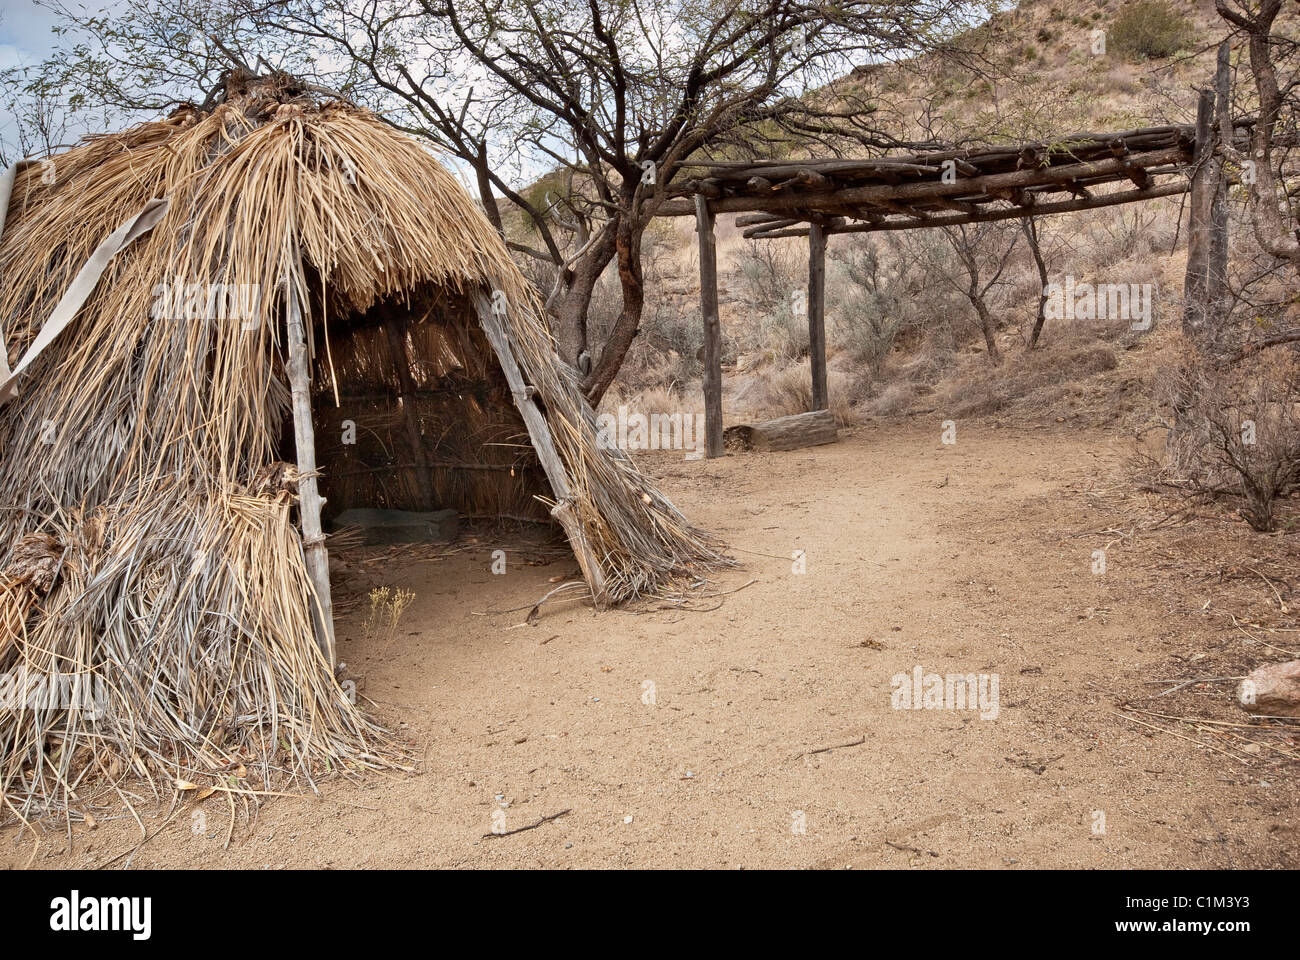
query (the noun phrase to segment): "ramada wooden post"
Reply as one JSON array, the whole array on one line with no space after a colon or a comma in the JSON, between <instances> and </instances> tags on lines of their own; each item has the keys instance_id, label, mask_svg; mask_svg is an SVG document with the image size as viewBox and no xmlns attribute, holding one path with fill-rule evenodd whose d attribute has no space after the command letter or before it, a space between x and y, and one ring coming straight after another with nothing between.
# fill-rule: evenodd
<instances>
[{"instance_id":1,"label":"ramada wooden post","mask_svg":"<svg viewBox=\"0 0 1300 960\"><path fill-rule=\"evenodd\" d=\"M704 330L704 355L703 388L705 404L706 458L720 457L724 454L722 414L721 341L718 301L716 247L714 229L714 215L709 209L707 197L695 193L694 200L696 213L700 268L701 308Z\"/></svg>"},{"instance_id":2,"label":"ramada wooden post","mask_svg":"<svg viewBox=\"0 0 1300 960\"><path fill-rule=\"evenodd\" d=\"M814 221L810 224L809 239L809 261L807 306L810 347L812 411L828 408L825 325L825 261L826 239L825 227Z\"/></svg>"},{"instance_id":3,"label":"ramada wooden post","mask_svg":"<svg viewBox=\"0 0 1300 960\"><path fill-rule=\"evenodd\" d=\"M1211 190L1206 302L1210 312L1209 323L1214 329L1210 332L1215 340L1222 326L1222 313L1226 310L1228 298L1227 265L1229 252L1226 154L1211 149L1208 157L1213 179ZM1219 143L1226 147L1231 145L1233 137L1230 94L1230 46L1225 40L1218 50L1215 80L1215 134Z\"/></svg>"},{"instance_id":4,"label":"ramada wooden post","mask_svg":"<svg viewBox=\"0 0 1300 960\"><path fill-rule=\"evenodd\" d=\"M286 280L286 326L289 350L287 371L290 382L297 462L299 507L304 558L317 600L312 612L318 646L332 669L335 665L335 641L329 575L328 553L321 523L321 508L325 501L319 494L310 391L310 370L303 317L293 277Z\"/></svg>"},{"instance_id":5,"label":"ramada wooden post","mask_svg":"<svg viewBox=\"0 0 1300 960\"><path fill-rule=\"evenodd\" d=\"M517 407L520 411L534 448L550 482L556 503L551 512L564 529L598 609L603 609L609 602L608 591L601 566L584 533L581 522L573 510L573 498L567 470L555 447L548 423L535 401L535 388L525 383L522 371L517 362L503 321L493 310L491 302L480 292L474 298L475 308L482 328L497 357Z\"/></svg>"},{"instance_id":6,"label":"ramada wooden post","mask_svg":"<svg viewBox=\"0 0 1300 960\"><path fill-rule=\"evenodd\" d=\"M1205 333L1209 286L1210 236L1214 183L1211 166L1212 135L1215 95L1213 89L1201 90L1198 103L1189 210L1188 256L1185 276L1183 326L1185 332L1199 339Z\"/></svg>"}]
</instances>

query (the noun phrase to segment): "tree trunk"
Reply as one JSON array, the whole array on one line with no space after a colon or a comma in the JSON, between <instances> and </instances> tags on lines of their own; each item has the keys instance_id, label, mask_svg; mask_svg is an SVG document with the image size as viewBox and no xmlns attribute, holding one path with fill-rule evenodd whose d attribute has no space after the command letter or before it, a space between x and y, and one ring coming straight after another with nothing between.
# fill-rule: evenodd
<instances>
[{"instance_id":1,"label":"tree trunk","mask_svg":"<svg viewBox=\"0 0 1300 960\"><path fill-rule=\"evenodd\" d=\"M1206 284L1206 342L1212 353L1220 353L1227 324L1229 304L1228 271L1228 220L1227 177L1222 150L1215 150L1207 159L1210 165L1211 188L1208 256ZM1225 40L1219 48L1215 81L1215 138L1222 148L1230 148L1232 141L1232 124L1231 117L1229 43Z\"/></svg>"},{"instance_id":2,"label":"tree trunk","mask_svg":"<svg viewBox=\"0 0 1300 960\"><path fill-rule=\"evenodd\" d=\"M1250 157L1255 161L1255 180L1249 195L1249 205L1257 240L1264 249L1275 256L1289 260L1296 269L1300 271L1300 242L1296 224L1283 216L1279 202L1279 183L1272 163L1273 132L1281 114L1284 101L1279 85L1273 51L1271 32L1274 21L1282 8L1281 0L1263 0L1255 16L1251 19L1234 21L1246 27L1249 37L1249 59L1259 101L1258 117L1253 129Z\"/></svg>"},{"instance_id":3,"label":"tree trunk","mask_svg":"<svg viewBox=\"0 0 1300 960\"><path fill-rule=\"evenodd\" d=\"M993 319L990 312L984 302L983 297L975 293L971 295L971 300L979 317L984 338L986 343L987 355L991 365L996 366L1001 363L1001 355L996 343Z\"/></svg>"},{"instance_id":4,"label":"tree trunk","mask_svg":"<svg viewBox=\"0 0 1300 960\"><path fill-rule=\"evenodd\" d=\"M591 351L588 334L587 319L596 284L616 252L616 229L605 228L597 236L591 247L572 265L570 278L564 290L552 304L550 311L555 322L554 329L561 358L576 367L581 351Z\"/></svg>"},{"instance_id":5,"label":"tree trunk","mask_svg":"<svg viewBox=\"0 0 1300 960\"><path fill-rule=\"evenodd\" d=\"M1028 345L1030 351L1036 349L1045 321L1045 309L1047 298L1048 270L1044 259L1042 255L1037 233L1036 225L1032 217L1024 220L1022 225L1036 265L1040 283L1040 292L1038 300L1035 322Z\"/></svg>"},{"instance_id":6,"label":"tree trunk","mask_svg":"<svg viewBox=\"0 0 1300 960\"><path fill-rule=\"evenodd\" d=\"M583 385L584 392L593 407L597 406L616 375L639 329L644 302L643 274L640 254L644 223L635 222L626 214L620 214L618 218L615 243L622 300L622 308L608 339L602 348L599 360Z\"/></svg>"},{"instance_id":7,"label":"tree trunk","mask_svg":"<svg viewBox=\"0 0 1300 960\"><path fill-rule=\"evenodd\" d=\"M1184 308L1182 323L1183 333L1200 346L1206 333L1208 310L1207 306L1211 209L1215 184L1212 154L1214 95L1213 90L1202 90L1199 97L1196 127L1196 142L1189 207L1188 232L1188 254L1184 287Z\"/></svg>"},{"instance_id":8,"label":"tree trunk","mask_svg":"<svg viewBox=\"0 0 1300 960\"><path fill-rule=\"evenodd\" d=\"M485 214L496 231L504 240L505 232L489 176L488 159L485 144L480 147L480 152L473 165L481 203Z\"/></svg>"}]
</instances>

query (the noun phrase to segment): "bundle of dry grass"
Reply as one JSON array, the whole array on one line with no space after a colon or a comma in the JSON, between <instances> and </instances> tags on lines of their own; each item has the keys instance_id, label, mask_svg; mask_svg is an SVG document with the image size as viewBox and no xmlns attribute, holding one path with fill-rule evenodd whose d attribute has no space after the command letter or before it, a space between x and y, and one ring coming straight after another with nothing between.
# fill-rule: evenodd
<instances>
[{"instance_id":1,"label":"bundle of dry grass","mask_svg":"<svg viewBox=\"0 0 1300 960\"><path fill-rule=\"evenodd\" d=\"M503 304L509 341L568 474L572 510L614 601L651 591L726 562L715 541L692 528L620 452L598 449L594 416L579 394L574 372L558 361L541 306L486 219L428 150L351 105L317 101L289 78L230 77L222 102L88 141L42 165L19 170L0 242L0 324L11 364L26 351L72 278L108 233L158 197L169 201L161 222L114 258L76 318L27 371L18 396L0 409L0 678L41 678L41 696L16 695L11 682L0 705L0 794L11 817L84 809L128 777L146 777L167 792L178 779L203 785L240 764L265 782L399 762L393 744L348 701L313 637L314 594L296 518L295 478L267 479L294 452L284 354L286 289L304 305L324 481L339 501L399 504L422 491L406 464L424 455L434 497L466 513L518 510L551 492L529 446L530 437L471 306L494 293ZM356 476L390 474L387 488L349 478L331 437L340 419L358 420L361 434L386 436L387 463L353 453ZM398 330L385 355L380 331Z\"/></svg>"}]
</instances>

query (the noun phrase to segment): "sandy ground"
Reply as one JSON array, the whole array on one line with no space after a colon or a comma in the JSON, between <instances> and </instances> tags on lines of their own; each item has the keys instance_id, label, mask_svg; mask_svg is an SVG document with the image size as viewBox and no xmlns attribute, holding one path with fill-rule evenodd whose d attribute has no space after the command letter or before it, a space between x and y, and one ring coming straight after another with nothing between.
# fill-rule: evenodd
<instances>
[{"instance_id":1,"label":"sandy ground","mask_svg":"<svg viewBox=\"0 0 1300 960\"><path fill-rule=\"evenodd\" d=\"M322 797L269 800L250 818L214 796L197 812L186 806L130 857L132 867L622 867L1295 867L1300 861L1294 736L1248 730L1256 748L1174 720L1122 710L1125 702L1176 718L1193 713L1245 721L1231 701L1232 683L1203 683L1158 698L1181 679L1229 677L1300 646L1300 632L1260 645L1274 589L1205 558L1257 548L1261 537L1214 520L1135 533L1107 505L1124 452L1110 436L1067 428L960 426L956 445L943 445L937 424L858 428L832 447L689 462L658 454L643 464L689 517L726 538L744 565L703 588L722 595L597 614L575 604L546 606L536 624L519 626L525 613L483 614L531 604L576 566L570 558L511 541L484 541L445 558L381 568L380 581L417 594L388 650L360 639L361 604L340 622L341 654L384 720L410 738L422 772L327 783ZM125 818L42 836L0 833L0 864L48 867L101 865L133 848L140 834ZM927 673L998 674L997 719L970 710L891 709L891 678L919 666ZM491 550L507 551L507 574L490 574ZM566 811L564 816L509 836L490 836ZM1238 604L1239 622L1214 615L1217 605ZM1291 538L1266 538L1269 551L1294 550ZM1095 549L1106 549L1106 571L1093 573ZM791 570L795 550L805 551L806 573Z\"/></svg>"}]
</instances>

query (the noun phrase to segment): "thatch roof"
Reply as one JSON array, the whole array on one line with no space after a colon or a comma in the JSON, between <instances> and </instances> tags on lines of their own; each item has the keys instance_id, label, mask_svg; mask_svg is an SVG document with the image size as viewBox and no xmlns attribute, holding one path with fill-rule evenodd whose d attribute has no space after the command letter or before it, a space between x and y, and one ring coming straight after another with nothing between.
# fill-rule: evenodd
<instances>
[{"instance_id":1,"label":"thatch roof","mask_svg":"<svg viewBox=\"0 0 1300 960\"><path fill-rule=\"evenodd\" d=\"M204 783L237 761L269 780L278 772L304 778L390 762L394 753L384 734L349 703L312 637L313 588L307 574L293 491L268 479L293 454L284 366L284 279L293 278L314 349L315 420L340 419L345 396L371 396L369 412L392 411L401 371L375 351L377 331L397 318L421 389L436 394L414 429L460 439L452 457L435 452L435 495L468 512L500 510L551 493L472 308L476 296L502 291L510 345L542 409L572 485L572 507L615 601L650 592L726 562L716 541L693 529L621 453L597 448L595 423L570 367L558 360L541 305L483 214L428 150L356 106L317 101L285 77L238 85L212 110L184 107L166 119L89 140L41 165L18 170L0 242L0 321L10 365L16 364L73 278L108 233L160 197L169 202L161 221L111 261L84 308L24 375L17 396L0 409L0 674L77 675L92 685L103 711L0 705L0 789L13 816L80 807L93 778L135 775ZM255 285L261 296L244 322L179 318L157 308L168 285ZM374 490L339 482L337 495L363 502ZM328 440L321 443L322 484L331 484ZM401 505L401 483L386 502Z\"/></svg>"}]
</instances>

